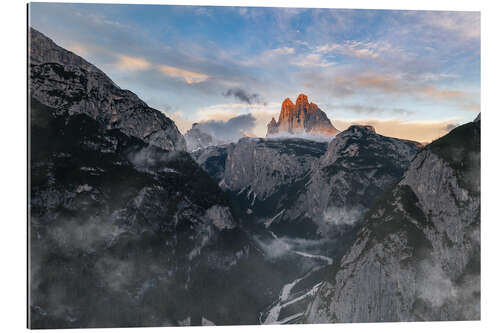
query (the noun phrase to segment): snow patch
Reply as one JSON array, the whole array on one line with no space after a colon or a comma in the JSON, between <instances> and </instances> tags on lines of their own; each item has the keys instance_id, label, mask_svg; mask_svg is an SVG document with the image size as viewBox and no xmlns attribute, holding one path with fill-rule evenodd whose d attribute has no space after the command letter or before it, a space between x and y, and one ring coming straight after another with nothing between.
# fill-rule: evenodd
<instances>
[{"instance_id":1,"label":"snow patch","mask_svg":"<svg viewBox=\"0 0 500 333\"><path fill-rule=\"evenodd\" d=\"M270 228L268 227L279 217L284 213L285 209L282 210L271 219L267 221L264 223L266 228ZM277 235L272 234L275 236ZM275 238L277 238L276 236Z\"/></svg>"}]
</instances>

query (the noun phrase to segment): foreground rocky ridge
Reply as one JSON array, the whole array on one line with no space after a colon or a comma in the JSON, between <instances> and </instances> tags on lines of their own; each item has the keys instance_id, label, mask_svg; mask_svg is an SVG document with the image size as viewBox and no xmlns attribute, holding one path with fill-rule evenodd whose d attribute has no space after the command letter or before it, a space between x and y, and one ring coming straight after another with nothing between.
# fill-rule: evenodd
<instances>
[{"instance_id":1,"label":"foreground rocky ridge","mask_svg":"<svg viewBox=\"0 0 500 333\"><path fill-rule=\"evenodd\" d=\"M399 183L383 197L378 202L366 216L355 243L339 263L334 265L327 281L321 288L306 317L307 323L442 320L480 320L480 119L459 127L427 146L415 157Z\"/></svg>"},{"instance_id":2,"label":"foreground rocky ridge","mask_svg":"<svg viewBox=\"0 0 500 333\"><path fill-rule=\"evenodd\" d=\"M203 292L191 293L199 278L208 278L212 273L208 272L201 277L197 272L205 263L207 255L211 257L211 269L218 273L237 267L240 259L248 258L252 246L236 226L236 222L224 194L219 189L185 152L168 152L114 130L103 129L99 123L84 114L73 115L49 108L33 100L31 111L31 136L32 140L30 205L31 211L31 328L142 326L174 325L186 317L207 311L192 305L201 303ZM239 241L226 242L228 237Z\"/></svg>"},{"instance_id":3,"label":"foreground rocky ridge","mask_svg":"<svg viewBox=\"0 0 500 333\"><path fill-rule=\"evenodd\" d=\"M35 328L62 328L197 325L209 322L217 324L258 324L258 313L277 296L283 281L303 272L304 261L272 262L241 226L225 194L186 152L169 152L124 134L117 129L107 130L95 120L83 114L63 113L31 100L31 136L30 249L30 327ZM235 294L245 295L246 302L241 302L240 298L227 296Z\"/></svg>"},{"instance_id":4,"label":"foreground rocky ridge","mask_svg":"<svg viewBox=\"0 0 500 333\"><path fill-rule=\"evenodd\" d=\"M202 325L206 323L227 324L258 324L258 312L270 302L279 290L284 275L291 271L271 264L245 231L241 229L227 198L217 185L184 150L184 142L172 121L148 107L130 92L119 89L99 70L81 58L56 46L52 41L32 29L30 81L30 257L29 324L31 328L66 328L101 327ZM140 126L147 128L161 127L157 135L143 136ZM241 303L238 298L226 297L243 291L248 302ZM124 120L110 123L110 112Z\"/></svg>"},{"instance_id":5,"label":"foreground rocky ridge","mask_svg":"<svg viewBox=\"0 0 500 333\"><path fill-rule=\"evenodd\" d=\"M30 55L29 62L30 96L45 105L62 112L68 111L70 114L81 113L88 115L109 129L118 128L125 134L139 138L163 149L181 151L186 149L186 144L184 138L177 128L174 122L159 111L151 108L130 91L121 89L100 70L77 55L58 46L52 40L30 27L29 49Z\"/></svg>"}]
</instances>

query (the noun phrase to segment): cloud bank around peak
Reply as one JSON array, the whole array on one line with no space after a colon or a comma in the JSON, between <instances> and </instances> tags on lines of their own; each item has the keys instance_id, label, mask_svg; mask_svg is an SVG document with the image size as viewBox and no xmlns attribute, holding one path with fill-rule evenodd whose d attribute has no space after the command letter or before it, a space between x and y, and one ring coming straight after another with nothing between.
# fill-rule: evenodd
<instances>
[{"instance_id":1,"label":"cloud bank around peak","mask_svg":"<svg viewBox=\"0 0 500 333\"><path fill-rule=\"evenodd\" d=\"M219 141L226 142L235 142L247 135L253 135L252 131L256 123L256 118L250 114L246 114L233 117L225 121L223 120L210 120L198 122L198 127L201 131L211 135L213 137Z\"/></svg>"}]
</instances>

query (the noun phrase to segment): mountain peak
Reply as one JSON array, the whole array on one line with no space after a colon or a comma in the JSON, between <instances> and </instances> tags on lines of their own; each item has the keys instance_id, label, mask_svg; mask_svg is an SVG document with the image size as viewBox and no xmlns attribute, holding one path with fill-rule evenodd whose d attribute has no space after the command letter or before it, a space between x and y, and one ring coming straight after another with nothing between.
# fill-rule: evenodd
<instances>
[{"instance_id":1,"label":"mountain peak","mask_svg":"<svg viewBox=\"0 0 500 333\"><path fill-rule=\"evenodd\" d=\"M120 88L102 71L78 55L59 46L52 40L37 30L30 28L29 42L30 86L31 97L43 105L73 114L84 114L96 120L102 125L109 129L118 129L124 134L138 138L145 142L166 150L177 151L187 150L184 138L173 121L158 110L151 108L134 93Z\"/></svg>"},{"instance_id":2,"label":"mountain peak","mask_svg":"<svg viewBox=\"0 0 500 333\"><path fill-rule=\"evenodd\" d=\"M314 103L309 103L307 95L301 93L298 95L295 105L288 96L283 102L278 122L273 118L268 124L267 136L281 132L294 133L311 133L331 136L339 132L331 123L326 114Z\"/></svg>"},{"instance_id":3,"label":"mountain peak","mask_svg":"<svg viewBox=\"0 0 500 333\"><path fill-rule=\"evenodd\" d=\"M287 105L295 106L295 105L289 97L288 97L282 102L282 106L289 106Z\"/></svg>"},{"instance_id":4,"label":"mountain peak","mask_svg":"<svg viewBox=\"0 0 500 333\"><path fill-rule=\"evenodd\" d=\"M296 100L296 105L307 105L309 104L307 95L303 94L299 94Z\"/></svg>"},{"instance_id":5,"label":"mountain peak","mask_svg":"<svg viewBox=\"0 0 500 333\"><path fill-rule=\"evenodd\" d=\"M374 127L370 125L352 125L345 131L355 132L353 133L360 132L369 132L376 133L376 131Z\"/></svg>"}]
</instances>

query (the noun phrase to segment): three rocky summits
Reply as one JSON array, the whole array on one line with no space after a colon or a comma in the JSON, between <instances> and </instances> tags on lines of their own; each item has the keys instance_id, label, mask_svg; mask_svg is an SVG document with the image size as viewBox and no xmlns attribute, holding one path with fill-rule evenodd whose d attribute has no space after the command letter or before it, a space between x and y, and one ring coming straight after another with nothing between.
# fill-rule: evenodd
<instances>
[{"instance_id":1,"label":"three rocky summits","mask_svg":"<svg viewBox=\"0 0 500 333\"><path fill-rule=\"evenodd\" d=\"M325 113L314 103L309 103L308 98L305 94L299 94L295 104L287 97L283 102L278 122L276 122L274 116L267 126L267 136L269 136L281 133L288 133L292 134L299 133L304 133L317 134L327 136L332 136L338 133L340 131L334 127Z\"/></svg>"}]
</instances>

